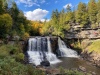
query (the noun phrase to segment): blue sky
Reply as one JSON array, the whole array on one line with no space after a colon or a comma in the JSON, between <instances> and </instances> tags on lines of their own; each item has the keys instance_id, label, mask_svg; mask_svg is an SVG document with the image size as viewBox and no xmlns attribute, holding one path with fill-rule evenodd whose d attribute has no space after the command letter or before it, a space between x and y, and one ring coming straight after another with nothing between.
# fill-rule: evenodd
<instances>
[{"instance_id":1,"label":"blue sky","mask_svg":"<svg viewBox=\"0 0 100 75\"><path fill-rule=\"evenodd\" d=\"M60 11L68 5L70 5L72 9L76 8L79 2L89 3L87 2L90 0L15 0L15 1L17 4L19 9L22 10L27 18L27 19L32 20L39 20L44 21L45 17L46 18L49 20L51 16L52 11L56 9L58 9Z\"/></svg>"}]
</instances>

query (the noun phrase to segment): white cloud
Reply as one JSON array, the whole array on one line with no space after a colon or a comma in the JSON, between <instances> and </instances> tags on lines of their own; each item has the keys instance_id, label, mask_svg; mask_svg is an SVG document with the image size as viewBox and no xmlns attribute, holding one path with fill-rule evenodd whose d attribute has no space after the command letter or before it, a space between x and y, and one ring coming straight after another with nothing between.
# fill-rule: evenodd
<instances>
[{"instance_id":1,"label":"white cloud","mask_svg":"<svg viewBox=\"0 0 100 75\"><path fill-rule=\"evenodd\" d=\"M46 2L45 0L41 0L40 4L41 2L42 4Z\"/></svg>"},{"instance_id":2,"label":"white cloud","mask_svg":"<svg viewBox=\"0 0 100 75\"><path fill-rule=\"evenodd\" d=\"M47 22L51 20L50 19L46 19L46 23ZM42 23L43 21L44 23L45 19L41 19Z\"/></svg>"},{"instance_id":3,"label":"white cloud","mask_svg":"<svg viewBox=\"0 0 100 75\"><path fill-rule=\"evenodd\" d=\"M25 4L25 7L30 7L34 5L39 7L40 5L39 6L40 2L42 4L46 2L46 0L16 0L14 1L18 4L22 4L21 3Z\"/></svg>"},{"instance_id":4,"label":"white cloud","mask_svg":"<svg viewBox=\"0 0 100 75\"><path fill-rule=\"evenodd\" d=\"M30 7L34 5L40 7L40 5L36 3L31 3L33 4L26 4L25 7Z\"/></svg>"},{"instance_id":5,"label":"white cloud","mask_svg":"<svg viewBox=\"0 0 100 75\"><path fill-rule=\"evenodd\" d=\"M35 0L33 1L36 3L39 1Z\"/></svg>"},{"instance_id":6,"label":"white cloud","mask_svg":"<svg viewBox=\"0 0 100 75\"><path fill-rule=\"evenodd\" d=\"M26 7L27 6L29 7L33 6L33 1L31 0L19 0L20 3L24 3Z\"/></svg>"},{"instance_id":7,"label":"white cloud","mask_svg":"<svg viewBox=\"0 0 100 75\"><path fill-rule=\"evenodd\" d=\"M66 9L68 5L71 7L72 7L72 4L70 3L65 5L62 7Z\"/></svg>"},{"instance_id":8,"label":"white cloud","mask_svg":"<svg viewBox=\"0 0 100 75\"><path fill-rule=\"evenodd\" d=\"M32 11L25 12L25 17L26 15L27 19L32 20L43 20L45 16L49 13L49 11L38 8L39 9L36 9Z\"/></svg>"},{"instance_id":9,"label":"white cloud","mask_svg":"<svg viewBox=\"0 0 100 75\"><path fill-rule=\"evenodd\" d=\"M37 4L37 0L32 1L34 0L16 0L17 5L18 4L22 3L25 4L25 7L30 7L34 5L39 6L41 5Z\"/></svg>"}]
</instances>

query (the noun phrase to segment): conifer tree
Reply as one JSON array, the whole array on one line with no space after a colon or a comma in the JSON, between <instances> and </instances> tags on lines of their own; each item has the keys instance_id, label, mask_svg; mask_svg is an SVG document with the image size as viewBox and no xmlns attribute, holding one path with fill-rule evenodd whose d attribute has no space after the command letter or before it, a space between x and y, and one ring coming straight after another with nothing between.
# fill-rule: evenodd
<instances>
[{"instance_id":1,"label":"conifer tree","mask_svg":"<svg viewBox=\"0 0 100 75\"><path fill-rule=\"evenodd\" d=\"M88 16L88 14L86 4L85 4L81 2L80 2L78 6L78 10L77 8L75 16L76 20L77 24L78 23L83 27L89 23Z\"/></svg>"},{"instance_id":2,"label":"conifer tree","mask_svg":"<svg viewBox=\"0 0 100 75\"><path fill-rule=\"evenodd\" d=\"M98 11L97 18L97 22L100 27L100 0L98 0L97 5Z\"/></svg>"},{"instance_id":3,"label":"conifer tree","mask_svg":"<svg viewBox=\"0 0 100 75\"><path fill-rule=\"evenodd\" d=\"M95 0L90 0L88 4L88 9L89 19L92 25L96 25L95 24L97 21L97 16L96 18L97 14L97 5Z\"/></svg>"},{"instance_id":4,"label":"conifer tree","mask_svg":"<svg viewBox=\"0 0 100 75\"><path fill-rule=\"evenodd\" d=\"M60 12L59 17L59 24L63 26L64 26L66 18L65 10L64 9Z\"/></svg>"}]
</instances>

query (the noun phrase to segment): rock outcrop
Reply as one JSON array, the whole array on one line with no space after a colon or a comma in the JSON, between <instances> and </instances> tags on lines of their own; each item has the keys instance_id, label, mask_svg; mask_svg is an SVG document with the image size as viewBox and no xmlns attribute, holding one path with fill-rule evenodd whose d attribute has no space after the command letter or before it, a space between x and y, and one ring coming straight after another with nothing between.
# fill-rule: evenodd
<instances>
[{"instance_id":1,"label":"rock outcrop","mask_svg":"<svg viewBox=\"0 0 100 75\"><path fill-rule=\"evenodd\" d=\"M82 58L89 61L93 63L93 65L98 66L96 67L100 67L100 54L97 53L93 51L94 52L89 52L85 50L85 51L81 53Z\"/></svg>"},{"instance_id":2,"label":"rock outcrop","mask_svg":"<svg viewBox=\"0 0 100 75\"><path fill-rule=\"evenodd\" d=\"M46 60L45 60L40 63L41 65L42 66L47 66L45 67L50 66L50 62Z\"/></svg>"}]
</instances>

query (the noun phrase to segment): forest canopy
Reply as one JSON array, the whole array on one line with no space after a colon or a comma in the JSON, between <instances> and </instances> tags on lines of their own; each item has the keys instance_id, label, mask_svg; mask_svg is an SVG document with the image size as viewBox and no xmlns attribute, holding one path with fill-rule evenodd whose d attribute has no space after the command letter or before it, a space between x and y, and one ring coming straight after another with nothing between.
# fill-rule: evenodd
<instances>
[{"instance_id":1,"label":"forest canopy","mask_svg":"<svg viewBox=\"0 0 100 75\"><path fill-rule=\"evenodd\" d=\"M73 11L70 6L69 4L66 9L61 9L63 10L59 11L57 9L52 11L52 13L51 18L49 22L45 22L43 26L43 34L48 34L60 36L64 37L66 31L69 32L73 26L79 25L80 27L85 28L98 28L100 25L100 0L96 1L97 0L90 0L87 4L80 2L77 7L77 9L76 7Z\"/></svg>"},{"instance_id":2,"label":"forest canopy","mask_svg":"<svg viewBox=\"0 0 100 75\"><path fill-rule=\"evenodd\" d=\"M100 0L96 1L97 0L90 0L87 4L80 2L77 7L76 9L72 10L72 9L69 4L66 8L67 9L61 9L63 10L59 11L56 9L52 11L51 17L50 21L45 20L44 22L38 21L31 21L27 19L24 15L23 11L22 11L18 8L16 3L15 2L11 2L7 0L0 0L0 38L6 38L8 35L12 37L15 36L19 36L23 38L24 37L31 36L48 35L54 35L64 37L65 33L70 31L73 26L78 25L79 25L84 28L98 28L96 27L100 26ZM12 5L9 5L10 4Z\"/></svg>"}]
</instances>

